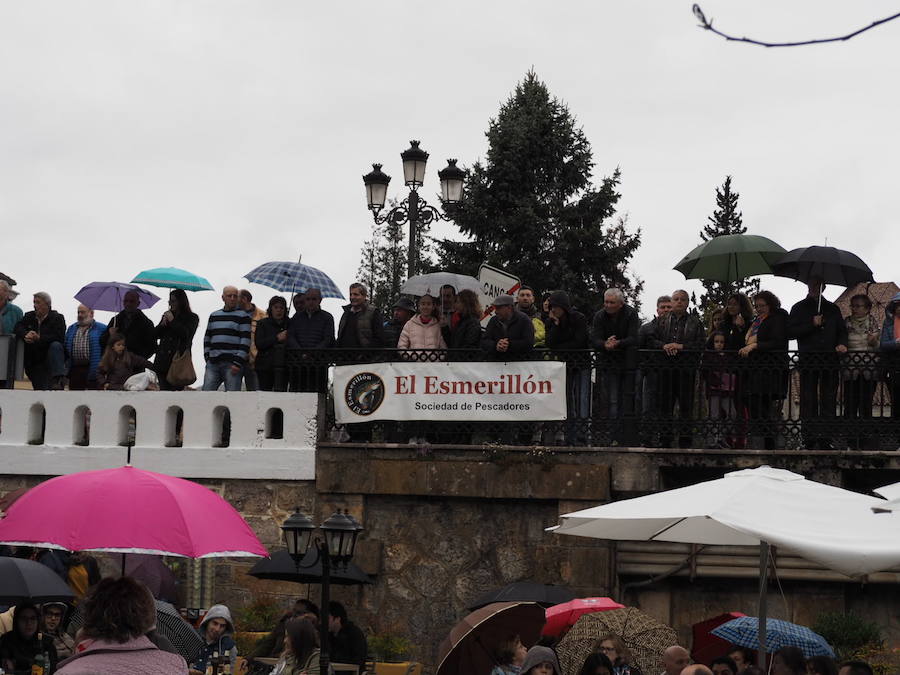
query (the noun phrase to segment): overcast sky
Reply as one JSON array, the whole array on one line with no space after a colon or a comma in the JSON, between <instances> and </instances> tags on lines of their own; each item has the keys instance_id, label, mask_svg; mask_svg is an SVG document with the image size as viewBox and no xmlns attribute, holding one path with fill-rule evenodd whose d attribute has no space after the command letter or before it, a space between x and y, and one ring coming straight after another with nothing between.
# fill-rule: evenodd
<instances>
[{"instance_id":1,"label":"overcast sky","mask_svg":"<svg viewBox=\"0 0 900 675\"><path fill-rule=\"evenodd\" d=\"M622 167L621 210L645 235L632 269L645 280L645 302L677 287L701 288L670 268L699 241L698 233L714 206L714 189L731 173L748 228L789 248L826 243L854 251L870 264L877 280L894 280L900 136L897 132L900 20L841 44L772 50L725 41L696 27L689 1L544 2L508 1L321 3L286 1L31 1L0 3L0 219L3 235L0 270L19 280L20 306L30 310L30 292L46 289L68 322L74 320L74 293L90 280L128 280L141 269L168 265L189 268L217 285L246 283L240 277L262 261L302 258L329 273L343 289L354 280L361 243L371 230L361 177L378 160L393 177L392 195L403 194L399 154L414 137L432 154L424 194L435 202L437 172L451 156L466 167L485 155L487 123L531 66L576 116L592 144L598 177ZM796 2L703 0L702 7L722 30L764 39L785 40L842 34L897 10L877 2ZM798 283L764 279L788 306L804 293ZM217 293L192 294L194 309L204 316L219 303ZM250 285L262 307L273 292ZM156 321L164 303L147 312Z\"/></svg>"}]
</instances>

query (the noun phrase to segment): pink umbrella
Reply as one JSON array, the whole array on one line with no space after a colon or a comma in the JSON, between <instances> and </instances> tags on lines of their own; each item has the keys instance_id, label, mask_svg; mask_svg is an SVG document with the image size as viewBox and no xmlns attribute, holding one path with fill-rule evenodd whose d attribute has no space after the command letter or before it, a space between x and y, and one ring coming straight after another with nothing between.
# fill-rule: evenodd
<instances>
[{"instance_id":1,"label":"pink umbrella","mask_svg":"<svg viewBox=\"0 0 900 675\"><path fill-rule=\"evenodd\" d=\"M541 634L551 636L559 636L574 625L581 615L615 609L625 608L625 606L607 597L592 597L590 598L578 598L565 603L552 606L546 609L546 622Z\"/></svg>"},{"instance_id":2,"label":"pink umbrella","mask_svg":"<svg viewBox=\"0 0 900 675\"><path fill-rule=\"evenodd\" d=\"M196 558L240 556L268 556L267 552L250 527L230 504L211 490L191 481L126 466L115 469L82 472L50 479L29 490L16 500L0 523L0 543L79 551L103 551L168 555Z\"/></svg>"}]
</instances>

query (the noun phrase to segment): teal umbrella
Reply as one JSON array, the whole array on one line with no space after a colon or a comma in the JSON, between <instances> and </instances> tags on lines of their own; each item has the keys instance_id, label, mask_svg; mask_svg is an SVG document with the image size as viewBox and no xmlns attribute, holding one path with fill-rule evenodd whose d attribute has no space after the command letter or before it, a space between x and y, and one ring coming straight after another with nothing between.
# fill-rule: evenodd
<instances>
[{"instance_id":1,"label":"teal umbrella","mask_svg":"<svg viewBox=\"0 0 900 675\"><path fill-rule=\"evenodd\" d=\"M784 256L786 250L774 241L760 235L733 234L715 237L697 247L685 256L674 268L688 279L700 279L731 284L748 277L764 274L773 274L772 265Z\"/></svg>"},{"instance_id":2,"label":"teal umbrella","mask_svg":"<svg viewBox=\"0 0 900 675\"><path fill-rule=\"evenodd\" d=\"M183 269L171 267L149 269L141 272L130 282L173 289L182 289L186 291L215 290L208 280Z\"/></svg>"}]
</instances>

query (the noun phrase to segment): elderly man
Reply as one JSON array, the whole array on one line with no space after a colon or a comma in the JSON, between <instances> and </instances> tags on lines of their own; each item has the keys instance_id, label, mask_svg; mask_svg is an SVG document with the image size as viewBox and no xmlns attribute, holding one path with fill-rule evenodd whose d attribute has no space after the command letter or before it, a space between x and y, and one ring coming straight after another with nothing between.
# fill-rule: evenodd
<instances>
[{"instance_id":1,"label":"elderly man","mask_svg":"<svg viewBox=\"0 0 900 675\"><path fill-rule=\"evenodd\" d=\"M111 321L107 329L101 337L101 346L105 349L110 337L120 335L124 337L127 350L150 360L155 353L157 348L156 330L151 320L139 309L140 297L136 291L130 290L123 296L123 309Z\"/></svg>"},{"instance_id":2,"label":"elderly man","mask_svg":"<svg viewBox=\"0 0 900 675\"><path fill-rule=\"evenodd\" d=\"M226 391L241 391L241 383L243 370L249 352L251 324L251 317L239 307L239 290L233 286L226 286L222 292L223 308L215 311L210 314L204 340L204 355L206 366L203 391L216 391L223 383Z\"/></svg>"},{"instance_id":3,"label":"elderly man","mask_svg":"<svg viewBox=\"0 0 900 675\"><path fill-rule=\"evenodd\" d=\"M65 337L65 348L68 367L69 389L74 390L96 389L97 369L102 356L101 337L108 326L94 320L94 311L81 303L77 309L77 321L68 327Z\"/></svg>"},{"instance_id":4,"label":"elderly man","mask_svg":"<svg viewBox=\"0 0 900 675\"><path fill-rule=\"evenodd\" d=\"M640 320L636 311L625 303L625 295L619 288L610 288L604 292L604 307L594 315L591 330L591 346L599 352L597 378L600 385L600 414L613 425L613 441L631 443L633 425L635 372L637 365L638 332L640 327ZM620 422L620 418L627 418L624 424Z\"/></svg>"},{"instance_id":5,"label":"elderly man","mask_svg":"<svg viewBox=\"0 0 900 675\"><path fill-rule=\"evenodd\" d=\"M533 289L530 286L522 285L519 290L516 297L516 308L531 319L534 329L534 346L537 348L544 348L546 339L546 327L539 310L535 303L535 297Z\"/></svg>"},{"instance_id":6,"label":"elderly man","mask_svg":"<svg viewBox=\"0 0 900 675\"><path fill-rule=\"evenodd\" d=\"M669 646L663 653L662 658L662 663L664 670L661 675L682 675L682 673L690 664L690 657L689 653L685 648L678 645Z\"/></svg>"},{"instance_id":7,"label":"elderly man","mask_svg":"<svg viewBox=\"0 0 900 675\"><path fill-rule=\"evenodd\" d=\"M256 391L260 388L255 368L255 363L257 352L257 348L255 342L256 329L258 321L267 317L267 312L258 307L252 302L253 297L250 291L242 288L239 292L239 298L240 308L248 314L251 318L251 337L250 348L248 358L245 364L243 374L245 389L248 391Z\"/></svg>"},{"instance_id":8,"label":"elderly man","mask_svg":"<svg viewBox=\"0 0 900 675\"><path fill-rule=\"evenodd\" d=\"M529 317L515 308L515 299L510 295L505 294L497 297L493 302L495 313L488 323L481 340L481 348L491 360L512 360L527 354L532 351L534 344L534 332L533 325Z\"/></svg>"},{"instance_id":9,"label":"elderly man","mask_svg":"<svg viewBox=\"0 0 900 675\"><path fill-rule=\"evenodd\" d=\"M38 292L33 295L34 311L25 313L22 318L16 325L14 331L17 337L25 342L24 360L26 373L35 390L64 389L66 369L65 364L64 343L66 328L63 316L51 308L51 297L45 292Z\"/></svg>"},{"instance_id":10,"label":"elderly man","mask_svg":"<svg viewBox=\"0 0 900 675\"><path fill-rule=\"evenodd\" d=\"M700 664L696 664L694 665L690 665L685 668L681 671L681 675L714 675L713 671L704 665Z\"/></svg>"},{"instance_id":11,"label":"elderly man","mask_svg":"<svg viewBox=\"0 0 900 675\"><path fill-rule=\"evenodd\" d=\"M834 437L835 428L829 428L829 421L835 419L837 400L838 378L841 354L847 353L848 331L840 310L836 305L822 297L825 284L821 278L814 277L809 280L807 297L792 306L788 321L789 337L797 340L800 387L800 413L803 441L806 449L835 450L830 438Z\"/></svg>"},{"instance_id":12,"label":"elderly man","mask_svg":"<svg viewBox=\"0 0 900 675\"><path fill-rule=\"evenodd\" d=\"M287 342L288 349L297 350L320 350L332 348L334 342L334 320L332 315L321 308L322 296L320 289L310 288L305 293L303 310L295 314L289 323ZM300 356L304 362L301 366L292 365L290 375L290 391L325 392L327 383L327 366L323 363L310 363L310 356L304 353Z\"/></svg>"},{"instance_id":13,"label":"elderly man","mask_svg":"<svg viewBox=\"0 0 900 675\"><path fill-rule=\"evenodd\" d=\"M693 414L695 376L699 360L699 352L705 341L705 331L699 318L688 310L690 299L686 290L677 290L672 295L672 310L659 320L656 330L648 340L648 347L661 350L667 358L660 366L658 377L658 397L660 417L664 420L673 418L675 406L679 409L680 423L676 423L675 428L679 436L679 447L688 448L692 443L691 421ZM661 434L660 443L661 447L669 447L672 441L670 429Z\"/></svg>"}]
</instances>

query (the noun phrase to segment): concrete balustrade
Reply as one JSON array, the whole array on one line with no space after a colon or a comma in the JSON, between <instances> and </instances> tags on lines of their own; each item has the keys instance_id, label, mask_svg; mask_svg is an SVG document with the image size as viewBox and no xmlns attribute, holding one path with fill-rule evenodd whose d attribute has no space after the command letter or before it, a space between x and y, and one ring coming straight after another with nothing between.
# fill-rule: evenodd
<instances>
[{"instance_id":1,"label":"concrete balustrade","mask_svg":"<svg viewBox=\"0 0 900 675\"><path fill-rule=\"evenodd\" d=\"M141 468L189 478L233 478L311 480L315 478L315 455L317 395L264 392L59 392L0 390L0 474L57 475L125 464L126 446L133 433L132 464Z\"/></svg>"}]
</instances>

